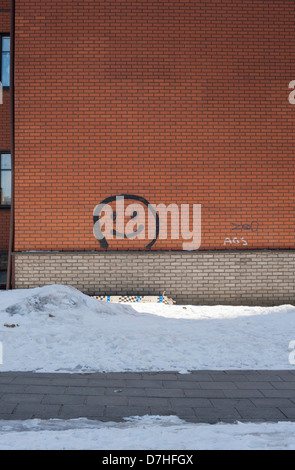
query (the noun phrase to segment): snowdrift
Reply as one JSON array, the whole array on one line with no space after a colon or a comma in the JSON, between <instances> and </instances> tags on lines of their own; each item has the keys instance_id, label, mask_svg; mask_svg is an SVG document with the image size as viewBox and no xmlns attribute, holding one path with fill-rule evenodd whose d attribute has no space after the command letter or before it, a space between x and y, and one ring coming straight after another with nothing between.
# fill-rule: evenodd
<instances>
[{"instance_id":1,"label":"snowdrift","mask_svg":"<svg viewBox=\"0 0 295 470\"><path fill-rule=\"evenodd\" d=\"M7 370L47 372L83 372L153 371L166 370L186 373L191 370L210 369L214 370L233 369L286 369L295 367L289 361L289 344L295 337L295 308L290 305L274 307L190 306L168 306L161 304L113 304L94 299L69 286L54 285L34 289L0 292L0 339L3 351L3 363L0 367L0 372Z\"/></svg>"}]
</instances>

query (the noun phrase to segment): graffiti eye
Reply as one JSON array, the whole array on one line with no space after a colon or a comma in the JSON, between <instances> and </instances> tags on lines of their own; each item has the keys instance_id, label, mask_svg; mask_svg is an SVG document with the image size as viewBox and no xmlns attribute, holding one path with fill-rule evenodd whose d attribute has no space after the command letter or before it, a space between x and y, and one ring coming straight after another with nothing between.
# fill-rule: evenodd
<instances>
[{"instance_id":1,"label":"graffiti eye","mask_svg":"<svg viewBox=\"0 0 295 470\"><path fill-rule=\"evenodd\" d=\"M135 211L131 214L130 218L131 216L131 219L135 218L138 214L137 211Z\"/></svg>"}]
</instances>

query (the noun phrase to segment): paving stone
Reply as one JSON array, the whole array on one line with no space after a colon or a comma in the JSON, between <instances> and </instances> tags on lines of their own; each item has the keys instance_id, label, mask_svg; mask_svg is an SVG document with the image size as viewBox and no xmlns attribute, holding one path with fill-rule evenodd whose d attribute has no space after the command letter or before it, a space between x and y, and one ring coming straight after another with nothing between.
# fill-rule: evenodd
<instances>
[{"instance_id":1,"label":"paving stone","mask_svg":"<svg viewBox=\"0 0 295 470\"><path fill-rule=\"evenodd\" d=\"M262 382L262 381L271 382L281 382L284 380L276 373L271 374L269 370L267 374L264 374L260 373L259 375L255 374L251 374L247 375L247 380L257 382L257 381Z\"/></svg>"},{"instance_id":2,"label":"paving stone","mask_svg":"<svg viewBox=\"0 0 295 470\"><path fill-rule=\"evenodd\" d=\"M15 385L12 383L10 384L0 384L0 395L7 393L25 393L25 392L28 387L28 385Z\"/></svg>"},{"instance_id":3,"label":"paving stone","mask_svg":"<svg viewBox=\"0 0 295 470\"><path fill-rule=\"evenodd\" d=\"M17 377L23 376L28 377L33 379L36 378L47 378L51 379L56 377L60 377L62 374L57 373L53 373L35 372L16 372ZM64 376L70 374L63 374Z\"/></svg>"},{"instance_id":4,"label":"paving stone","mask_svg":"<svg viewBox=\"0 0 295 470\"><path fill-rule=\"evenodd\" d=\"M102 375L106 378L106 379L111 381L114 380L124 380L129 378L138 380L142 380L143 376L143 374L148 375L150 374L147 372L108 372ZM96 373L91 375L90 379L91 378L101 378L102 374L103 373Z\"/></svg>"},{"instance_id":5,"label":"paving stone","mask_svg":"<svg viewBox=\"0 0 295 470\"><path fill-rule=\"evenodd\" d=\"M84 380L90 377L92 377L92 374L84 373L69 373L65 372L63 373L52 373L50 374L51 378L56 380L63 379L67 379L71 381L76 380Z\"/></svg>"},{"instance_id":6,"label":"paving stone","mask_svg":"<svg viewBox=\"0 0 295 470\"><path fill-rule=\"evenodd\" d=\"M248 382L247 378L250 373L253 377L253 373L255 376L255 371L249 371L241 370L235 371L231 370L233 371L225 371L224 375L219 380L225 381L227 380L231 381L235 383L242 382ZM219 378L214 374L211 374L215 381Z\"/></svg>"},{"instance_id":7,"label":"paving stone","mask_svg":"<svg viewBox=\"0 0 295 470\"><path fill-rule=\"evenodd\" d=\"M166 398L173 397L185 397L184 391L181 389L174 389L170 388L162 389L158 388L154 389L147 388L145 391L146 396L153 397L168 397Z\"/></svg>"},{"instance_id":8,"label":"paving stone","mask_svg":"<svg viewBox=\"0 0 295 470\"><path fill-rule=\"evenodd\" d=\"M163 388L163 382L162 380L156 381L158 380L133 380L129 379L131 380L126 380L126 385L116 386L117 388L121 388L125 386L127 388ZM174 383L174 381L166 381L167 384ZM113 384L108 384L107 386L109 387L114 386ZM171 388L178 388L176 387L175 386Z\"/></svg>"},{"instance_id":9,"label":"paving stone","mask_svg":"<svg viewBox=\"0 0 295 470\"><path fill-rule=\"evenodd\" d=\"M247 373L250 375L257 374L255 375L262 376L277 375L282 372L284 371L276 369L273 370L263 369L260 369L256 370L249 370Z\"/></svg>"},{"instance_id":10,"label":"paving stone","mask_svg":"<svg viewBox=\"0 0 295 470\"><path fill-rule=\"evenodd\" d=\"M27 385L25 392L26 396L28 394L45 394L60 395L64 394L67 388L64 384L64 386L59 386L47 385L49 386L43 385Z\"/></svg>"},{"instance_id":11,"label":"paving stone","mask_svg":"<svg viewBox=\"0 0 295 470\"><path fill-rule=\"evenodd\" d=\"M280 411L286 416L286 418L293 420L295 420L295 406L293 407L279 407Z\"/></svg>"},{"instance_id":12,"label":"paving stone","mask_svg":"<svg viewBox=\"0 0 295 470\"><path fill-rule=\"evenodd\" d=\"M189 382L193 381L194 382L211 381L213 380L211 374L206 371L196 371L189 374L179 374L178 376L178 380L182 382L185 381L189 381Z\"/></svg>"},{"instance_id":13,"label":"paving stone","mask_svg":"<svg viewBox=\"0 0 295 470\"><path fill-rule=\"evenodd\" d=\"M126 380L130 379L135 380L141 380L145 377L150 375L148 373L136 372L123 372L121 373L108 373L104 374L107 379L110 380ZM95 374L90 374L95 377ZM97 374L97 377L99 377L99 374ZM151 375L155 375L156 373L155 374L151 374Z\"/></svg>"},{"instance_id":14,"label":"paving stone","mask_svg":"<svg viewBox=\"0 0 295 470\"><path fill-rule=\"evenodd\" d=\"M293 382L289 382L285 381L283 382L275 382L271 383L272 389L281 390L294 390L295 393L295 383Z\"/></svg>"},{"instance_id":15,"label":"paving stone","mask_svg":"<svg viewBox=\"0 0 295 470\"><path fill-rule=\"evenodd\" d=\"M0 402L1 403L12 403L16 404L21 402L24 400L24 396L21 394L6 394L1 397ZM25 401L28 403L33 403L40 404L42 399L44 398L44 394L28 394L26 395L25 396Z\"/></svg>"},{"instance_id":16,"label":"paving stone","mask_svg":"<svg viewBox=\"0 0 295 470\"><path fill-rule=\"evenodd\" d=\"M101 405L95 405L91 406L87 405L63 405L60 410L58 418L63 419L75 419L79 418L98 419L102 419L104 415L105 410L105 406Z\"/></svg>"},{"instance_id":17,"label":"paving stone","mask_svg":"<svg viewBox=\"0 0 295 470\"><path fill-rule=\"evenodd\" d=\"M263 395L268 398L289 398L294 400L295 398L295 390L293 389L282 389L280 390L263 390Z\"/></svg>"},{"instance_id":18,"label":"paving stone","mask_svg":"<svg viewBox=\"0 0 295 470\"><path fill-rule=\"evenodd\" d=\"M210 399L202 398L196 398L187 397L183 398L171 398L170 401L172 408L179 406L190 407L190 408L205 407L209 408L212 406L209 400Z\"/></svg>"},{"instance_id":19,"label":"paving stone","mask_svg":"<svg viewBox=\"0 0 295 470\"><path fill-rule=\"evenodd\" d=\"M178 389L176 388L183 389L201 389L200 383L195 381L184 381L180 380L178 381L163 381L163 388L166 389L172 388L173 389Z\"/></svg>"},{"instance_id":20,"label":"paving stone","mask_svg":"<svg viewBox=\"0 0 295 470\"><path fill-rule=\"evenodd\" d=\"M224 391L220 390L200 390L188 389L183 391L186 397L193 398L225 398L225 394Z\"/></svg>"},{"instance_id":21,"label":"paving stone","mask_svg":"<svg viewBox=\"0 0 295 470\"><path fill-rule=\"evenodd\" d=\"M288 373L294 376L295 376L295 368L288 370ZM281 370L280 372L282 372Z\"/></svg>"},{"instance_id":22,"label":"paving stone","mask_svg":"<svg viewBox=\"0 0 295 470\"><path fill-rule=\"evenodd\" d=\"M101 379L94 379L90 378L88 384L88 386L93 387L110 387L119 388L125 387L129 386L127 385L129 381L127 380L109 380L106 378L102 377ZM143 382L141 380L134 380L135 383Z\"/></svg>"},{"instance_id":23,"label":"paving stone","mask_svg":"<svg viewBox=\"0 0 295 470\"><path fill-rule=\"evenodd\" d=\"M284 398L253 398L251 400L256 407L274 407L272 408L281 407L285 407L290 408L294 405L291 400Z\"/></svg>"},{"instance_id":24,"label":"paving stone","mask_svg":"<svg viewBox=\"0 0 295 470\"><path fill-rule=\"evenodd\" d=\"M227 381L237 384L240 382L248 382L247 377L247 375L242 375L240 370L240 374L239 375L237 374L234 375L230 374L224 374L224 376L220 377L215 377L213 374L212 378L213 380L226 382Z\"/></svg>"},{"instance_id":25,"label":"paving stone","mask_svg":"<svg viewBox=\"0 0 295 470\"><path fill-rule=\"evenodd\" d=\"M284 413L279 409L275 407L271 407L267 406L258 408L251 408L247 407L237 406L236 409L243 419L247 421L252 420L256 420L261 422L264 421L274 422L283 420L285 417Z\"/></svg>"},{"instance_id":26,"label":"paving stone","mask_svg":"<svg viewBox=\"0 0 295 470\"><path fill-rule=\"evenodd\" d=\"M170 404L167 398L161 397L130 397L128 400L128 404L131 406L153 406L151 405L160 406L170 406ZM177 400L181 400L183 398L177 398Z\"/></svg>"},{"instance_id":27,"label":"paving stone","mask_svg":"<svg viewBox=\"0 0 295 470\"><path fill-rule=\"evenodd\" d=\"M252 382L248 381L250 382L236 382L237 388L243 390L255 390L255 389L259 390L263 390L274 389L274 384L270 384L272 383L266 381L264 382ZM275 382L276 385L280 385L285 384L282 382Z\"/></svg>"},{"instance_id":28,"label":"paving stone","mask_svg":"<svg viewBox=\"0 0 295 470\"><path fill-rule=\"evenodd\" d=\"M208 422L216 422L220 421L225 420L233 422L239 420L240 415L236 409L230 405L226 408L224 407L219 409L217 408L202 408L194 409L198 422L207 422L206 419L208 419Z\"/></svg>"},{"instance_id":29,"label":"paving stone","mask_svg":"<svg viewBox=\"0 0 295 470\"><path fill-rule=\"evenodd\" d=\"M237 370L231 369L233 370L224 370L223 373L230 376L236 376L242 374L246 376L246 375L250 374L254 375L253 374L259 375L260 371L259 370L245 369L235 369Z\"/></svg>"},{"instance_id":30,"label":"paving stone","mask_svg":"<svg viewBox=\"0 0 295 470\"><path fill-rule=\"evenodd\" d=\"M75 378L86 378L97 379L106 378L111 379L112 376L115 376L119 373L112 373L114 372L109 373L95 372L87 372L89 373L77 374L70 374ZM122 374L121 372L120 375Z\"/></svg>"},{"instance_id":31,"label":"paving stone","mask_svg":"<svg viewBox=\"0 0 295 470\"><path fill-rule=\"evenodd\" d=\"M86 395L61 395L47 394L49 395L45 395L44 399L42 400L42 404L61 404L59 405L71 404L82 405L85 401L86 399ZM86 389L85 392L86 394Z\"/></svg>"},{"instance_id":32,"label":"paving stone","mask_svg":"<svg viewBox=\"0 0 295 470\"><path fill-rule=\"evenodd\" d=\"M88 387L74 386L68 386L70 387L66 387L65 394L66 395L83 395L87 394L87 396L101 396L105 395L105 390L108 390L103 387L94 387L86 386Z\"/></svg>"},{"instance_id":33,"label":"paving stone","mask_svg":"<svg viewBox=\"0 0 295 470\"><path fill-rule=\"evenodd\" d=\"M41 405L37 405L32 403L23 402L19 403L13 414L14 419L19 419L24 420L36 418L49 419L53 418L57 418L59 414L60 406L56 404L52 405L48 404Z\"/></svg>"},{"instance_id":34,"label":"paving stone","mask_svg":"<svg viewBox=\"0 0 295 470\"><path fill-rule=\"evenodd\" d=\"M0 384L9 384L14 381L16 377L13 375L0 375Z\"/></svg>"},{"instance_id":35,"label":"paving stone","mask_svg":"<svg viewBox=\"0 0 295 470\"><path fill-rule=\"evenodd\" d=\"M151 373L145 374L147 373L142 373L142 379L150 381L156 379L157 381L159 380L163 380L167 381L168 380L172 380L177 381L178 379L179 374L175 373L163 372L157 372L155 373ZM130 373L130 378L134 379L135 378L131 376L131 374Z\"/></svg>"},{"instance_id":36,"label":"paving stone","mask_svg":"<svg viewBox=\"0 0 295 470\"><path fill-rule=\"evenodd\" d=\"M143 386L142 388L118 388L120 389L112 388L106 388L105 391L105 395L108 396L123 396L127 397L132 396L136 396L145 397L146 395L146 390Z\"/></svg>"},{"instance_id":37,"label":"paving stone","mask_svg":"<svg viewBox=\"0 0 295 470\"><path fill-rule=\"evenodd\" d=\"M35 385L37 386L40 385L50 385L52 380L50 377L46 377L30 376L16 376L13 381L13 384Z\"/></svg>"},{"instance_id":38,"label":"paving stone","mask_svg":"<svg viewBox=\"0 0 295 470\"><path fill-rule=\"evenodd\" d=\"M227 398L263 398L263 393L262 395L261 391L253 389L245 390L241 390L237 389L235 390L224 390L224 393Z\"/></svg>"},{"instance_id":39,"label":"paving stone","mask_svg":"<svg viewBox=\"0 0 295 470\"><path fill-rule=\"evenodd\" d=\"M25 376L27 377L30 376L32 377L37 374L35 372L21 371L3 371L2 373L0 369L0 372L1 376L12 376L16 377L16 376L20 377L21 376Z\"/></svg>"},{"instance_id":40,"label":"paving stone","mask_svg":"<svg viewBox=\"0 0 295 470\"><path fill-rule=\"evenodd\" d=\"M17 406L17 404L16 403L12 403L4 402L0 401L0 415L3 414L3 415L10 414L12 413ZM0 444L1 446L1 442Z\"/></svg>"},{"instance_id":41,"label":"paving stone","mask_svg":"<svg viewBox=\"0 0 295 470\"><path fill-rule=\"evenodd\" d=\"M227 371L217 370L209 370L211 371L207 371L207 372L210 377L211 381L222 381L226 380L226 378L230 375L225 372ZM241 375L241 370L240 373Z\"/></svg>"},{"instance_id":42,"label":"paving stone","mask_svg":"<svg viewBox=\"0 0 295 470\"><path fill-rule=\"evenodd\" d=\"M88 385L89 378L85 378L59 377L53 377L49 380L51 380L51 385L56 386L73 386L71 387L78 386L84 386Z\"/></svg>"},{"instance_id":43,"label":"paving stone","mask_svg":"<svg viewBox=\"0 0 295 470\"><path fill-rule=\"evenodd\" d=\"M229 381L221 382L217 382L219 381L214 382L210 381L212 382L204 382L200 383L200 388L202 389L206 389L215 390L213 389L222 390L235 389L237 388L236 384L233 383Z\"/></svg>"},{"instance_id":44,"label":"paving stone","mask_svg":"<svg viewBox=\"0 0 295 470\"><path fill-rule=\"evenodd\" d=\"M86 401L87 405L120 405L124 406L128 404L128 398L125 396L117 395L115 396L88 396Z\"/></svg>"},{"instance_id":45,"label":"paving stone","mask_svg":"<svg viewBox=\"0 0 295 470\"><path fill-rule=\"evenodd\" d=\"M295 385L295 374L294 374L290 371L278 371L277 374L282 380L292 382L294 383L294 387Z\"/></svg>"},{"instance_id":46,"label":"paving stone","mask_svg":"<svg viewBox=\"0 0 295 470\"><path fill-rule=\"evenodd\" d=\"M236 398L229 398L221 399L223 398L218 398L216 399L210 399L211 402L213 407L220 409L224 408L228 408L229 406L234 407L240 406L251 407L255 407L254 403L250 400L246 398L240 398L242 399Z\"/></svg>"}]
</instances>

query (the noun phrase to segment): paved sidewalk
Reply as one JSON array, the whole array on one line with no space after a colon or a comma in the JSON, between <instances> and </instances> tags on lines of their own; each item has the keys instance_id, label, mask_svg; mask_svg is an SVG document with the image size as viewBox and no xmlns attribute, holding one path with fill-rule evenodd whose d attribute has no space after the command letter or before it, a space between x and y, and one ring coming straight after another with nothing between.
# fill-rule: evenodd
<instances>
[{"instance_id":1,"label":"paved sidewalk","mask_svg":"<svg viewBox=\"0 0 295 470\"><path fill-rule=\"evenodd\" d=\"M197 371L185 375L172 372L136 373L52 374L24 372L0 372L0 420L40 418L44 419L53 418L67 419L83 417L105 421L120 421L125 417L140 415L174 415L191 422L203 422L207 423L245 421L295 421L295 371Z\"/></svg>"}]
</instances>

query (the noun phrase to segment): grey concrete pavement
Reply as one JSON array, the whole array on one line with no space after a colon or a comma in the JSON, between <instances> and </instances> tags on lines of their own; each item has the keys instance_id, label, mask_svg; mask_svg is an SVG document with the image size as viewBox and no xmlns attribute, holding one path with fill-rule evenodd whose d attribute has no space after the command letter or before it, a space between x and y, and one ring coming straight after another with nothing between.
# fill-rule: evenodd
<instances>
[{"instance_id":1,"label":"grey concrete pavement","mask_svg":"<svg viewBox=\"0 0 295 470\"><path fill-rule=\"evenodd\" d=\"M105 421L122 421L124 417L150 415L175 415L182 419L192 422L214 423L218 422L255 421L295 421L295 371L240 371L195 371L190 374L182 374L170 372L67 374L62 373L0 372L0 419L10 420L38 418L45 419L53 418L66 419L83 417Z\"/></svg>"}]
</instances>

